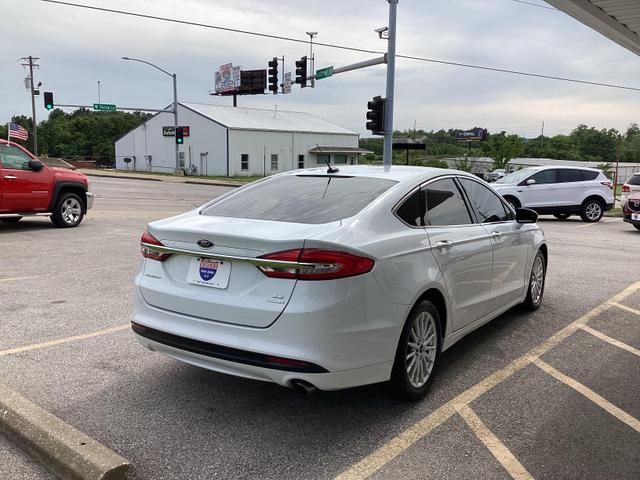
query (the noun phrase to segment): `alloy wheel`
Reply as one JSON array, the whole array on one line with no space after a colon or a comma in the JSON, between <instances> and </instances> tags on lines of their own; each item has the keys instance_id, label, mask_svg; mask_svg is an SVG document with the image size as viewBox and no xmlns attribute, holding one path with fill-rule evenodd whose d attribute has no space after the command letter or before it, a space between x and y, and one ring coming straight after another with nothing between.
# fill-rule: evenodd
<instances>
[{"instance_id":1,"label":"alloy wheel","mask_svg":"<svg viewBox=\"0 0 640 480\"><path fill-rule=\"evenodd\" d=\"M591 202L585 206L585 215L589 220L594 221L598 219L602 216L602 209L601 205L597 202Z\"/></svg>"},{"instance_id":2,"label":"alloy wheel","mask_svg":"<svg viewBox=\"0 0 640 480\"><path fill-rule=\"evenodd\" d=\"M78 222L81 216L82 212L82 208L79 201L74 198L67 198L63 203L61 207L61 215L66 224L72 225Z\"/></svg>"},{"instance_id":3,"label":"alloy wheel","mask_svg":"<svg viewBox=\"0 0 640 480\"><path fill-rule=\"evenodd\" d=\"M416 316L410 330L407 341L407 346L405 354L405 364L407 373L407 377L411 385L416 388L420 388L426 383L430 376L436 359L438 342L438 336L435 321L432 315L428 312L423 311Z\"/></svg>"},{"instance_id":4,"label":"alloy wheel","mask_svg":"<svg viewBox=\"0 0 640 480\"><path fill-rule=\"evenodd\" d=\"M542 255L537 255L534 261L532 270L530 283L531 295L531 299L534 304L537 305L540 303L542 297L542 293L544 285L544 263Z\"/></svg>"}]
</instances>

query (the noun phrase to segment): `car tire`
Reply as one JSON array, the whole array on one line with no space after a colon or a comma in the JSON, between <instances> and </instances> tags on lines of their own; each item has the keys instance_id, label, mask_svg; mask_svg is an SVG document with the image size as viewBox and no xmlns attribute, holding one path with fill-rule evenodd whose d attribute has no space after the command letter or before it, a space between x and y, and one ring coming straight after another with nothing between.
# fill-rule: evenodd
<instances>
[{"instance_id":1,"label":"car tire","mask_svg":"<svg viewBox=\"0 0 640 480\"><path fill-rule=\"evenodd\" d=\"M425 397L433 381L442 347L442 336L440 318L438 311L432 302L423 299L412 310L402 330L396 353L389 384L391 394L396 397L407 400L419 400Z\"/></svg>"},{"instance_id":2,"label":"car tire","mask_svg":"<svg viewBox=\"0 0 640 480\"><path fill-rule=\"evenodd\" d=\"M540 306L543 298L546 275L546 263L544 254L539 250L534 258L532 266L528 288L526 297L522 305L526 309L530 311L536 311Z\"/></svg>"},{"instance_id":3,"label":"car tire","mask_svg":"<svg viewBox=\"0 0 640 480\"><path fill-rule=\"evenodd\" d=\"M7 224L14 224L19 222L23 217L19 216L17 217L12 217L0 219L0 222Z\"/></svg>"},{"instance_id":4,"label":"car tire","mask_svg":"<svg viewBox=\"0 0 640 480\"><path fill-rule=\"evenodd\" d=\"M594 199L589 199L583 203L580 214L581 218L584 222L594 223L600 220L604 214L604 206L601 200Z\"/></svg>"},{"instance_id":5,"label":"car tire","mask_svg":"<svg viewBox=\"0 0 640 480\"><path fill-rule=\"evenodd\" d=\"M640 230L640 225L636 224L633 226L638 230Z\"/></svg>"},{"instance_id":6,"label":"car tire","mask_svg":"<svg viewBox=\"0 0 640 480\"><path fill-rule=\"evenodd\" d=\"M516 198L509 196L505 197L504 197L507 202L512 208L515 211L522 206L519 201Z\"/></svg>"},{"instance_id":7,"label":"car tire","mask_svg":"<svg viewBox=\"0 0 640 480\"><path fill-rule=\"evenodd\" d=\"M571 215L570 213L557 213L552 215L554 216L554 217L560 220L564 220L568 219Z\"/></svg>"},{"instance_id":8,"label":"car tire","mask_svg":"<svg viewBox=\"0 0 640 480\"><path fill-rule=\"evenodd\" d=\"M84 216L84 207L83 202L77 194L69 192L61 195L56 203L51 216L51 220L55 226L62 228L68 228L75 227L80 224Z\"/></svg>"}]
</instances>

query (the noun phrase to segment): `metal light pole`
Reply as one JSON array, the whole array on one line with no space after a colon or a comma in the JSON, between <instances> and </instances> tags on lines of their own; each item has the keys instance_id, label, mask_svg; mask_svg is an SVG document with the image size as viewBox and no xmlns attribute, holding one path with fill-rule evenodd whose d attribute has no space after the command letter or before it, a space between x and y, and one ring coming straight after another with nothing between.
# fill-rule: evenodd
<instances>
[{"instance_id":1,"label":"metal light pole","mask_svg":"<svg viewBox=\"0 0 640 480\"><path fill-rule=\"evenodd\" d=\"M134 58L126 57L120 57L124 60L134 61L147 64L159 70L172 78L173 82L173 95L174 99L173 103L174 121L174 135L177 134L178 126L178 119L177 96L177 77L175 73L172 74L156 65L144 60ZM174 174L179 175L183 172L180 168L179 155L179 147L178 143L175 143L175 167Z\"/></svg>"},{"instance_id":2,"label":"metal light pole","mask_svg":"<svg viewBox=\"0 0 640 480\"><path fill-rule=\"evenodd\" d=\"M315 76L315 61L313 55L313 38L318 35L318 32L306 32L306 34L310 36L310 52L309 56L310 64L311 69L310 67L311 74ZM315 78L311 79L311 87L314 88L315 86Z\"/></svg>"},{"instance_id":3,"label":"metal light pole","mask_svg":"<svg viewBox=\"0 0 640 480\"><path fill-rule=\"evenodd\" d=\"M394 95L395 73L396 41L396 20L398 0L388 0L389 6L388 40L387 61L386 94L386 102L384 115L385 117L384 121L385 129L384 136L383 163L385 167L390 167L392 163L393 122Z\"/></svg>"},{"instance_id":4,"label":"metal light pole","mask_svg":"<svg viewBox=\"0 0 640 480\"><path fill-rule=\"evenodd\" d=\"M99 105L101 103L101 99L100 84L101 83L99 79L97 82L98 97L98 101Z\"/></svg>"}]
</instances>

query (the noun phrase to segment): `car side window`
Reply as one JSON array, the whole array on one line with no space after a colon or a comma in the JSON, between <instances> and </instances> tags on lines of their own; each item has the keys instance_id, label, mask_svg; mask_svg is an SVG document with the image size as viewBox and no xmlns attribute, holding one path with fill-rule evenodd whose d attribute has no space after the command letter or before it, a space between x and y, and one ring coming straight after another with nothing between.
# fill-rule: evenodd
<instances>
[{"instance_id":1,"label":"car side window","mask_svg":"<svg viewBox=\"0 0 640 480\"><path fill-rule=\"evenodd\" d=\"M599 172L595 171L586 170L582 170L581 173L583 177L583 180L587 181L594 180L599 176Z\"/></svg>"},{"instance_id":2,"label":"car side window","mask_svg":"<svg viewBox=\"0 0 640 480\"><path fill-rule=\"evenodd\" d=\"M558 169L558 183L566 183L579 182L584 180L585 178L583 174L584 172L580 170L576 169Z\"/></svg>"},{"instance_id":3,"label":"car side window","mask_svg":"<svg viewBox=\"0 0 640 480\"><path fill-rule=\"evenodd\" d=\"M556 169L547 169L549 170L544 170L537 173L527 179L527 180L531 179L535 180L535 184L547 184L556 183Z\"/></svg>"},{"instance_id":4,"label":"car side window","mask_svg":"<svg viewBox=\"0 0 640 480\"><path fill-rule=\"evenodd\" d=\"M487 223L500 222L510 220L510 210L506 209L502 201L493 191L478 182L464 178L458 178L461 184L466 193L480 223Z\"/></svg>"},{"instance_id":5,"label":"car side window","mask_svg":"<svg viewBox=\"0 0 640 480\"><path fill-rule=\"evenodd\" d=\"M0 148L0 163L4 169L12 169L29 170L28 163L31 159L30 157L19 149L15 147L7 145L2 145Z\"/></svg>"},{"instance_id":6,"label":"car side window","mask_svg":"<svg viewBox=\"0 0 640 480\"><path fill-rule=\"evenodd\" d=\"M396 210L396 214L402 221L411 226L415 227L424 225L424 216L423 203L421 200L421 193L419 189L416 189L409 197L408 196Z\"/></svg>"},{"instance_id":7,"label":"car side window","mask_svg":"<svg viewBox=\"0 0 640 480\"><path fill-rule=\"evenodd\" d=\"M452 178L447 178L429 183L422 188L423 195L423 199L426 203L426 209L427 213L426 218L429 225L435 226L458 225L464 225L474 223L471 218L468 208L462 194Z\"/></svg>"}]
</instances>

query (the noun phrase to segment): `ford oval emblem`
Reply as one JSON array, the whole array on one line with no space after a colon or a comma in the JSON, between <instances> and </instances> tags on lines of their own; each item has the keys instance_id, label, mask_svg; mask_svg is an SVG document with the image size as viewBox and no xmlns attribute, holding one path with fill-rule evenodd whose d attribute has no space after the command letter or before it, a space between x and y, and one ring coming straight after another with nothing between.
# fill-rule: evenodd
<instances>
[{"instance_id":1,"label":"ford oval emblem","mask_svg":"<svg viewBox=\"0 0 640 480\"><path fill-rule=\"evenodd\" d=\"M202 239L198 241L197 242L197 243L200 247L208 249L213 247L214 246L213 242L210 241L206 239Z\"/></svg>"}]
</instances>

